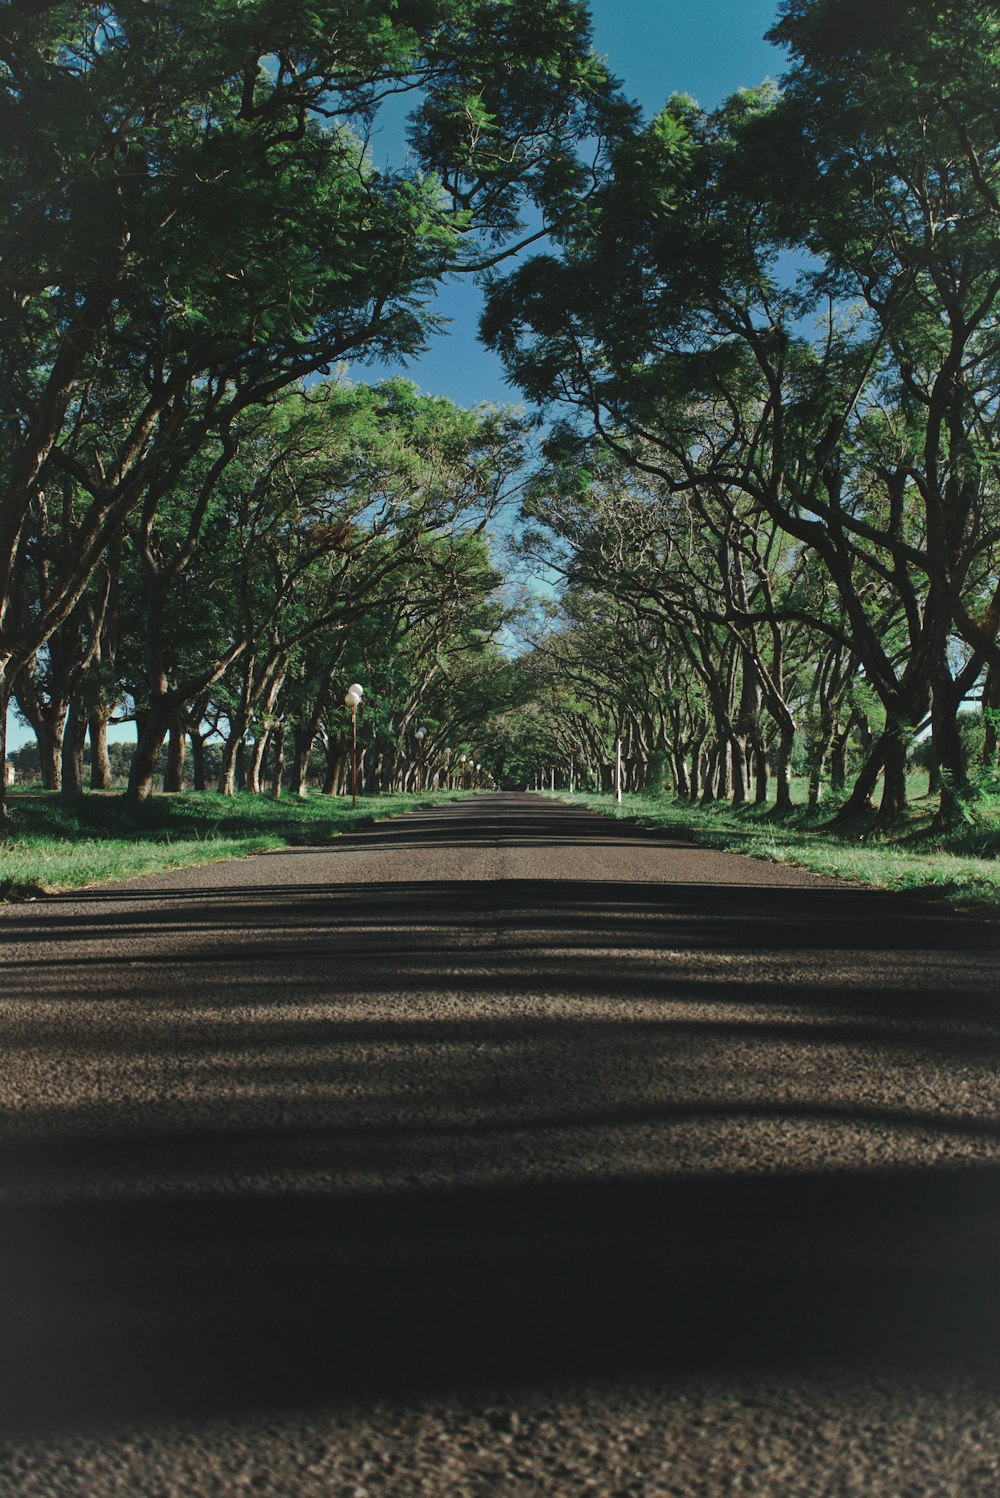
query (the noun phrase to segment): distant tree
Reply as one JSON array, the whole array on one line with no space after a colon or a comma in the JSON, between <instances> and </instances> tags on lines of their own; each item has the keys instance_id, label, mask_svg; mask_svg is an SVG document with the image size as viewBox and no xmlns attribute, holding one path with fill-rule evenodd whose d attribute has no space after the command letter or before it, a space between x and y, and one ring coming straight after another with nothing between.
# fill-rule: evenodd
<instances>
[{"instance_id":1,"label":"distant tree","mask_svg":"<svg viewBox=\"0 0 1000 1498\"><path fill-rule=\"evenodd\" d=\"M15 772L17 782L41 782L42 765L37 742L33 742L9 751L7 755L7 763L11 765Z\"/></svg>"}]
</instances>

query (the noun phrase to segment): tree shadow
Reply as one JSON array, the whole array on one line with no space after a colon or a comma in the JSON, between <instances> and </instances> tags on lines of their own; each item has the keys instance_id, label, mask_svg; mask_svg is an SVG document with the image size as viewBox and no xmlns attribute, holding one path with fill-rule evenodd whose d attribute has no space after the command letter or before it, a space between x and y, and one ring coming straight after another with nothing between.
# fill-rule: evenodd
<instances>
[{"instance_id":1,"label":"tree shadow","mask_svg":"<svg viewBox=\"0 0 1000 1498\"><path fill-rule=\"evenodd\" d=\"M1 1425L18 1430L309 1406L364 1395L629 1375L946 1371L1000 1382L1000 1182L994 1120L983 1117L984 1076L998 1056L996 927L893 897L823 885L791 889L591 880L226 885L76 894L3 914L9 1065L32 1079L76 1071L100 1079L71 1102L57 1086L20 1111L0 1150ZM915 1134L953 1157L921 1168L895 1145ZM674 1142L681 1136L730 1144L686 1166ZM932 1068L939 1093L925 1098L906 1080ZM845 1149L817 1164L815 1141L837 1138ZM836 1091L831 1073L861 1077L854 1090ZM878 1085L888 1072L903 1079L895 1095ZM765 1130L778 1163L762 1164ZM559 810L566 837L585 835Z\"/></svg>"},{"instance_id":2,"label":"tree shadow","mask_svg":"<svg viewBox=\"0 0 1000 1498\"><path fill-rule=\"evenodd\" d=\"M600 1180L360 1193L177 1196L4 1209L0 1223L7 1305L0 1420L10 1430L309 1406L348 1397L591 1376L863 1372L873 1374L957 1371L993 1382L1000 1373L1000 1304L996 1276L1000 1202L998 1171Z\"/></svg>"}]
</instances>

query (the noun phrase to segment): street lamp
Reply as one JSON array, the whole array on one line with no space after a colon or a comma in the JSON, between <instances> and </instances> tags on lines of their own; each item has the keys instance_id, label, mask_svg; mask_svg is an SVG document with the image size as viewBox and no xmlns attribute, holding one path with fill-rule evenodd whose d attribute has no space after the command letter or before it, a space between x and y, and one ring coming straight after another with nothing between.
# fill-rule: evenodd
<instances>
[{"instance_id":1,"label":"street lamp","mask_svg":"<svg viewBox=\"0 0 1000 1498\"><path fill-rule=\"evenodd\" d=\"M415 736L418 744L419 760L418 794L422 794L424 786L424 743L427 733L427 728L422 726L417 729Z\"/></svg>"},{"instance_id":2,"label":"street lamp","mask_svg":"<svg viewBox=\"0 0 1000 1498\"><path fill-rule=\"evenodd\" d=\"M616 727L616 774L615 778L616 792L616 802L621 805L622 799L622 732L620 722Z\"/></svg>"},{"instance_id":3,"label":"street lamp","mask_svg":"<svg viewBox=\"0 0 1000 1498\"><path fill-rule=\"evenodd\" d=\"M352 807L356 806L357 786L357 711L360 706L364 692L364 687L357 683L353 683L349 688L344 699L344 705L351 711L352 729Z\"/></svg>"},{"instance_id":4,"label":"street lamp","mask_svg":"<svg viewBox=\"0 0 1000 1498\"><path fill-rule=\"evenodd\" d=\"M467 789L467 773L466 769L467 757L464 752L459 756L460 764L460 772L459 776L460 784L460 789Z\"/></svg>"}]
</instances>

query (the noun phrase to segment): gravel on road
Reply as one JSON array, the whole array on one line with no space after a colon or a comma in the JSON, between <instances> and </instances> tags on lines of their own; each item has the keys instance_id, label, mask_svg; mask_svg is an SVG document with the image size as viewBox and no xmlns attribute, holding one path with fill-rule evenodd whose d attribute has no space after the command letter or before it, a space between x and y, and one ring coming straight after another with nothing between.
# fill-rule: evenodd
<instances>
[{"instance_id":1,"label":"gravel on road","mask_svg":"<svg viewBox=\"0 0 1000 1498\"><path fill-rule=\"evenodd\" d=\"M1000 1489L1000 1176L998 927L926 901L874 893L796 870L704 849L535 797L496 794L381 824L322 848L293 850L0 909L0 1492L26 1498L155 1494L534 1495L993 1498Z\"/></svg>"}]
</instances>

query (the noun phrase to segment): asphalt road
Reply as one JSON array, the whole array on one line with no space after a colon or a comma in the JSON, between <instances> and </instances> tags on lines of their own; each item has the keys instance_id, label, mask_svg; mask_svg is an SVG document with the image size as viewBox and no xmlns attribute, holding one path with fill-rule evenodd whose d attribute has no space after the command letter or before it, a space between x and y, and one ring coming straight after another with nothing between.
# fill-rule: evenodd
<instances>
[{"instance_id":1,"label":"asphalt road","mask_svg":"<svg viewBox=\"0 0 1000 1498\"><path fill-rule=\"evenodd\" d=\"M731 855L700 850L536 798L498 795L384 824L320 849L301 849L0 910L0 1493L22 1495L526 1495L994 1498L1000 1488L1000 1020L997 925Z\"/></svg>"}]
</instances>

